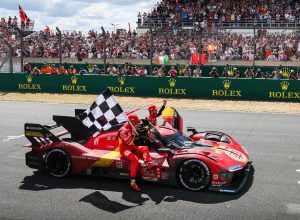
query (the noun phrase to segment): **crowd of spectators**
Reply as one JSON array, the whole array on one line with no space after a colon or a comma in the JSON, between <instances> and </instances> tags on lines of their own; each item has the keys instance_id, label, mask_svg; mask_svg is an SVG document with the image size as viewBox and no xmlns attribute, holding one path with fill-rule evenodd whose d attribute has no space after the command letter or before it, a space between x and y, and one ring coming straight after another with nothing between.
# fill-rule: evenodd
<instances>
[{"instance_id":1,"label":"crowd of spectators","mask_svg":"<svg viewBox=\"0 0 300 220\"><path fill-rule=\"evenodd\" d=\"M300 41L299 32L292 32L270 33L265 30L260 30L256 36L248 36L230 32L220 31L205 31L200 34L198 29L184 29L176 28L180 22L187 21L201 15L199 19L209 20L215 22L223 22L255 19L259 20L272 19L299 19L300 13L300 5L299 0L286 0L282 1L276 0L201 0L162 0L156 4L155 8L151 12L138 15L138 26L149 19L160 20L167 19L170 30L160 29L153 30L154 57L166 55L172 60L190 60L193 53L206 53L209 61L224 60L239 60L248 61L255 60L282 61L298 61L300 57ZM145 59L150 59L151 38L149 32L139 35L135 32L119 29L115 32L106 32L106 42L105 46L101 33L93 30L86 35L79 31L63 32L62 39L62 58L75 58L80 61L93 58L103 58L106 53L106 58ZM57 33L51 32L50 29L36 32L24 38L24 57L59 58L59 42ZM19 20L15 17L1 18L0 32L13 46L13 56L20 57L21 53L19 40L14 30ZM6 45L0 41L0 56L7 56L8 50Z\"/></svg>"},{"instance_id":2,"label":"crowd of spectators","mask_svg":"<svg viewBox=\"0 0 300 220\"><path fill-rule=\"evenodd\" d=\"M170 27L179 26L183 23L195 22L198 21L206 23L206 24L230 22L254 22L252 21L270 23L279 22L293 22L300 19L300 4L298 0L162 0L156 4L154 8L149 12L139 13L138 16L138 26L147 26L151 24L155 24L158 26Z\"/></svg>"},{"instance_id":3,"label":"crowd of spectators","mask_svg":"<svg viewBox=\"0 0 300 220\"><path fill-rule=\"evenodd\" d=\"M280 65L271 70L263 71L259 68L248 67L243 73L239 70L240 68L227 65L224 67L212 67L210 72L203 74L202 68L200 66L180 65L173 65L166 67L165 65L155 66L151 74L144 66L134 65L126 62L124 65L114 65L109 63L105 70L103 65L99 66L87 63L79 68L77 68L72 65L63 65L59 67L57 64L50 64L44 63L40 69L36 67L32 68L30 64L26 63L24 66L24 72L28 74L38 75L47 74L55 74L72 75L76 74L83 75L97 75L126 76L134 76L139 77L143 76L170 77L191 77L196 78L207 77L216 78L220 77L233 78L247 78L274 79L278 80L281 79L300 80L300 68L291 69Z\"/></svg>"},{"instance_id":4,"label":"crowd of spectators","mask_svg":"<svg viewBox=\"0 0 300 220\"><path fill-rule=\"evenodd\" d=\"M286 33L269 33L266 31L262 31L256 36L246 36L228 32L205 33L200 36L193 30L182 30L175 34L172 32L156 32L154 38L154 57L168 55L170 60L187 60L191 59L191 55L200 51L205 52L211 61L218 60L240 60L247 61L252 60L285 61L298 61L300 56L300 37L298 32ZM107 32L106 54L107 58L146 59L150 59L150 35L148 32L140 36L135 33L124 32L116 34ZM95 31L90 31L89 35L85 35L80 32L64 33L62 40L62 58L77 58L80 62L84 59L97 58L104 58L104 45L100 34ZM59 44L57 35L41 31L24 38L24 57L31 57L55 58L59 57ZM20 44L17 39L11 38L10 41L13 46L13 54L16 58L21 56ZM0 43L1 52L8 51L5 44ZM254 55L254 44L256 44L256 52Z\"/></svg>"},{"instance_id":5,"label":"crowd of spectators","mask_svg":"<svg viewBox=\"0 0 300 220\"><path fill-rule=\"evenodd\" d=\"M267 71L263 72L260 67L256 69L252 67L248 67L244 72L240 72L237 67L232 67L228 65L224 67L223 71L218 71L217 67L212 67L211 71L209 72L209 76L212 78L224 77L229 78L229 77L234 78L248 78L255 79L253 78L260 79L274 79L278 80L282 79L299 80L300 80L300 68L294 69L288 69L282 66L276 67L271 71Z\"/></svg>"}]
</instances>

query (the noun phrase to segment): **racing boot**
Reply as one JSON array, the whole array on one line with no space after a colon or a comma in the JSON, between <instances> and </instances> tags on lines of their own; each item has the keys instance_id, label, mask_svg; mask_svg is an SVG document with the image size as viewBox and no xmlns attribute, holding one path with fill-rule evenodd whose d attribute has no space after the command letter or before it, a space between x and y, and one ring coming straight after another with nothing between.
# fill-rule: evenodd
<instances>
[{"instance_id":1,"label":"racing boot","mask_svg":"<svg viewBox=\"0 0 300 220\"><path fill-rule=\"evenodd\" d=\"M135 179L131 179L130 185L133 190L139 192L142 190L137 186Z\"/></svg>"},{"instance_id":2,"label":"racing boot","mask_svg":"<svg viewBox=\"0 0 300 220\"><path fill-rule=\"evenodd\" d=\"M146 166L148 170L150 170L154 168L157 164L153 162L149 161L150 162L146 162Z\"/></svg>"}]
</instances>

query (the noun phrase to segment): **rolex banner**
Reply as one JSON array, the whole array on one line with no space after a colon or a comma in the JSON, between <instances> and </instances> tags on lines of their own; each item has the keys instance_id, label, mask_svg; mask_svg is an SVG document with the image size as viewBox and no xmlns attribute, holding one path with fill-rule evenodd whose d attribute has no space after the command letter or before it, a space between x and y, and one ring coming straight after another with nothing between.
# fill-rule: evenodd
<instances>
[{"instance_id":1,"label":"rolex banner","mask_svg":"<svg viewBox=\"0 0 300 220\"><path fill-rule=\"evenodd\" d=\"M231 100L256 100L294 102L300 102L300 80L289 80L257 79L213 78L204 77L200 78L186 77L141 77L117 76L65 75L39 75L2 73L0 76L0 87L3 92L37 93L80 94L99 94L99 91L103 91L108 88L117 96L155 97L170 98L193 98L197 99L201 98L208 99ZM285 69L285 73L289 72Z\"/></svg>"}]
</instances>

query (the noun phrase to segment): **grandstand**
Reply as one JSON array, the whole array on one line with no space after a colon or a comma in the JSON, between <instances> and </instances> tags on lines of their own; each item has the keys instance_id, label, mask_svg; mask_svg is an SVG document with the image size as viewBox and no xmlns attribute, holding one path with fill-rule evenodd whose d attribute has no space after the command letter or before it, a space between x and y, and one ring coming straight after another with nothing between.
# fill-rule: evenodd
<instances>
[{"instance_id":1,"label":"grandstand","mask_svg":"<svg viewBox=\"0 0 300 220\"><path fill-rule=\"evenodd\" d=\"M113 33L106 32L106 41L105 46L103 37L100 31L92 30L87 34L82 34L80 30L62 31L62 59L72 59L77 62L87 62L91 59L103 59L105 54L108 59L114 59L135 62L131 59L140 60L149 60L151 56L151 40L153 36L153 60L159 63L160 57L167 56L169 61L189 63L193 60L193 54L205 55L205 60L201 64L216 62L243 61L248 62L260 61L275 62L298 61L300 54L300 41L298 29L300 25L300 4L298 0L287 0L283 1L275 0L216 0L212 1L204 0L160 0L149 13L142 12L137 15L137 30L132 32L120 31ZM6 21L3 17L0 30L13 47L13 57L20 57L20 39L16 29L17 25L25 32L23 50L24 57L45 59L54 58L60 58L58 37L57 33L44 30L32 32L34 22L26 26ZM7 57L7 46L0 40L0 52L4 62ZM152 36L150 32L150 26L152 30Z\"/></svg>"}]
</instances>

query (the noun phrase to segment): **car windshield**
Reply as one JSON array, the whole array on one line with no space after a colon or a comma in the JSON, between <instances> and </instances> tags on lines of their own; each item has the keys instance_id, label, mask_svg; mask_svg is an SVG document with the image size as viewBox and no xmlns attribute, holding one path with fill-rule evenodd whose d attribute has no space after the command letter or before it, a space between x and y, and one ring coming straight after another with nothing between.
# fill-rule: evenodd
<instances>
[{"instance_id":1,"label":"car windshield","mask_svg":"<svg viewBox=\"0 0 300 220\"><path fill-rule=\"evenodd\" d=\"M166 145L169 145L174 148L179 149L184 149L193 147L195 144L195 142L188 137L183 134L179 133L181 132L177 132L171 135L165 136L163 138L166 143Z\"/></svg>"}]
</instances>

